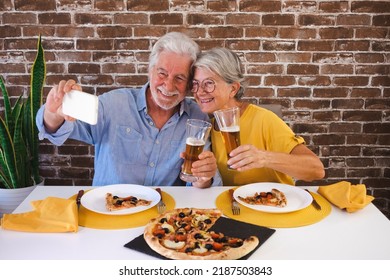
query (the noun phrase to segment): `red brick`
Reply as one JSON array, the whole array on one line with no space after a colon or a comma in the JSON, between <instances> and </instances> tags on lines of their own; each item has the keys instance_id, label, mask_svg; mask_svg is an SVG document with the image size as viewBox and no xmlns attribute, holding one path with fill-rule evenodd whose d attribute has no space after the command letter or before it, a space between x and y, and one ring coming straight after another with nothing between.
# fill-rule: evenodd
<instances>
[{"instance_id":1,"label":"red brick","mask_svg":"<svg viewBox=\"0 0 390 280\"><path fill-rule=\"evenodd\" d=\"M336 134L324 134L320 135L313 135L313 142L317 144L315 145L338 145L345 144L345 137L344 135Z\"/></svg>"},{"instance_id":2,"label":"red brick","mask_svg":"<svg viewBox=\"0 0 390 280\"><path fill-rule=\"evenodd\" d=\"M207 8L208 11L219 12L231 12L236 11L238 10L238 6L235 0L211 0L206 2ZM198 11L204 4L204 1L198 1L196 2L200 2L200 3L197 8ZM184 1L187 2L189 1Z\"/></svg>"},{"instance_id":3,"label":"red brick","mask_svg":"<svg viewBox=\"0 0 390 280\"><path fill-rule=\"evenodd\" d=\"M310 123L295 123L292 127L293 131L298 134L310 133L311 134L326 133L327 131L327 125L316 124Z\"/></svg>"},{"instance_id":4,"label":"red brick","mask_svg":"<svg viewBox=\"0 0 390 280\"><path fill-rule=\"evenodd\" d=\"M212 38L238 38L243 37L243 28L229 27L223 26L225 27L210 27L209 29L209 33Z\"/></svg>"},{"instance_id":5,"label":"red brick","mask_svg":"<svg viewBox=\"0 0 390 280\"><path fill-rule=\"evenodd\" d=\"M84 38L93 37L95 32L93 28L91 27L80 27L62 26L58 26L56 29L56 35L62 37L80 38Z\"/></svg>"},{"instance_id":6,"label":"red brick","mask_svg":"<svg viewBox=\"0 0 390 280\"><path fill-rule=\"evenodd\" d=\"M128 37L132 37L132 28L128 27L118 26L108 26L104 27L97 27L96 32L100 38L115 38Z\"/></svg>"},{"instance_id":7,"label":"red brick","mask_svg":"<svg viewBox=\"0 0 390 280\"><path fill-rule=\"evenodd\" d=\"M337 109L363 109L364 107L364 99L332 99L331 105L332 103L332 108Z\"/></svg>"},{"instance_id":8,"label":"red brick","mask_svg":"<svg viewBox=\"0 0 390 280\"><path fill-rule=\"evenodd\" d=\"M278 30L277 28L269 27L246 27L245 30L245 37L248 38L257 37L274 38L277 36Z\"/></svg>"},{"instance_id":9,"label":"red brick","mask_svg":"<svg viewBox=\"0 0 390 280\"><path fill-rule=\"evenodd\" d=\"M260 23L260 16L256 14L227 14L226 17L226 24L231 25L253 25L258 26Z\"/></svg>"},{"instance_id":10,"label":"red brick","mask_svg":"<svg viewBox=\"0 0 390 280\"><path fill-rule=\"evenodd\" d=\"M357 41L355 40L337 40L335 44L335 50L338 51L369 51L370 47L370 41L366 40Z\"/></svg>"},{"instance_id":11,"label":"red brick","mask_svg":"<svg viewBox=\"0 0 390 280\"><path fill-rule=\"evenodd\" d=\"M41 13L39 14L38 15L38 22L41 24L58 24L69 25L71 22L71 15L68 13Z\"/></svg>"},{"instance_id":12,"label":"red brick","mask_svg":"<svg viewBox=\"0 0 390 280\"><path fill-rule=\"evenodd\" d=\"M45 26L41 25L38 27L34 25L30 26L27 26L23 27L23 32L24 36L37 36L39 33L43 38L48 37L52 37L54 36L56 31L56 27L50 26Z\"/></svg>"},{"instance_id":13,"label":"red brick","mask_svg":"<svg viewBox=\"0 0 390 280\"><path fill-rule=\"evenodd\" d=\"M349 93L349 89L347 88L337 87L333 88L331 87L327 87L325 88L314 88L313 91L313 97L322 98L345 98L347 97Z\"/></svg>"},{"instance_id":14,"label":"red brick","mask_svg":"<svg viewBox=\"0 0 390 280\"><path fill-rule=\"evenodd\" d=\"M211 16L207 14L201 14L195 13L197 14L192 13L187 15L187 23L193 25L223 25L225 20L225 19L224 15L214 14L216 15Z\"/></svg>"},{"instance_id":15,"label":"red brick","mask_svg":"<svg viewBox=\"0 0 390 280\"><path fill-rule=\"evenodd\" d=\"M95 1L94 9L104 11L122 11L126 9L126 5L124 1L110 0L95 0L94 3Z\"/></svg>"},{"instance_id":16,"label":"red brick","mask_svg":"<svg viewBox=\"0 0 390 280\"><path fill-rule=\"evenodd\" d=\"M148 50L150 45L150 44L149 40L145 39L116 39L114 43L114 49L119 50L117 49L121 50L125 49L126 50Z\"/></svg>"},{"instance_id":17,"label":"red brick","mask_svg":"<svg viewBox=\"0 0 390 280\"><path fill-rule=\"evenodd\" d=\"M80 79L80 83L83 84L89 84L106 86L107 85L113 85L114 83L114 78L110 75L105 75L100 74L96 75L82 75L82 77ZM103 74L107 72L103 71L102 71Z\"/></svg>"},{"instance_id":18,"label":"red brick","mask_svg":"<svg viewBox=\"0 0 390 280\"><path fill-rule=\"evenodd\" d=\"M361 63L379 63L384 62L384 58L383 54L373 53L357 53L355 56L356 62Z\"/></svg>"},{"instance_id":19,"label":"red brick","mask_svg":"<svg viewBox=\"0 0 390 280\"><path fill-rule=\"evenodd\" d=\"M299 25L304 26L331 26L335 24L335 18L332 16L328 16L312 14L308 14L304 15L299 15L298 17L298 21Z\"/></svg>"},{"instance_id":20,"label":"red brick","mask_svg":"<svg viewBox=\"0 0 390 280\"><path fill-rule=\"evenodd\" d=\"M363 125L363 132L366 133L384 133L388 134L390 131L390 123L368 123Z\"/></svg>"},{"instance_id":21,"label":"red brick","mask_svg":"<svg viewBox=\"0 0 390 280\"><path fill-rule=\"evenodd\" d=\"M298 85L311 86L329 86L331 83L331 79L327 76L302 76L298 77Z\"/></svg>"},{"instance_id":22,"label":"red brick","mask_svg":"<svg viewBox=\"0 0 390 280\"><path fill-rule=\"evenodd\" d=\"M137 37L159 37L157 38L164 36L162 35L166 34L166 29L165 27L161 27L155 26L156 27L148 26L144 26L140 25L142 26L136 26L132 29L134 29L134 36Z\"/></svg>"},{"instance_id":23,"label":"red brick","mask_svg":"<svg viewBox=\"0 0 390 280\"><path fill-rule=\"evenodd\" d=\"M317 9L316 2L314 1L307 1L309 2L301 1L288 1L283 3L282 11L285 12L305 13L315 13Z\"/></svg>"},{"instance_id":24,"label":"red brick","mask_svg":"<svg viewBox=\"0 0 390 280\"><path fill-rule=\"evenodd\" d=\"M246 96L263 97L270 97L274 96L274 92L273 89L269 88L259 88L255 87L257 88L248 88L245 93Z\"/></svg>"},{"instance_id":25,"label":"red brick","mask_svg":"<svg viewBox=\"0 0 390 280\"><path fill-rule=\"evenodd\" d=\"M8 11L13 9L13 1L11 0L4 0L0 2L0 11Z\"/></svg>"},{"instance_id":26,"label":"red brick","mask_svg":"<svg viewBox=\"0 0 390 280\"><path fill-rule=\"evenodd\" d=\"M303 40L304 41L298 41L297 50L300 51L329 51L333 50L333 41L315 40L311 41L307 41Z\"/></svg>"},{"instance_id":27,"label":"red brick","mask_svg":"<svg viewBox=\"0 0 390 280\"><path fill-rule=\"evenodd\" d=\"M384 98L370 98L372 99L367 99L365 102L365 108L368 109L377 109L381 110L390 109L390 99Z\"/></svg>"},{"instance_id":28,"label":"red brick","mask_svg":"<svg viewBox=\"0 0 390 280\"><path fill-rule=\"evenodd\" d=\"M287 66L287 74L304 75L314 75L319 74L319 66L310 64L291 64Z\"/></svg>"},{"instance_id":29,"label":"red brick","mask_svg":"<svg viewBox=\"0 0 390 280\"><path fill-rule=\"evenodd\" d=\"M314 54L313 55L313 62L326 64L325 63L339 64L343 64L343 63L347 64L354 63L354 55L349 53L339 53L341 54L335 53L316 53Z\"/></svg>"},{"instance_id":30,"label":"red brick","mask_svg":"<svg viewBox=\"0 0 390 280\"><path fill-rule=\"evenodd\" d=\"M239 7L240 11L249 12L280 12L281 10L281 2L279 1L268 1L248 0L241 0L239 3Z\"/></svg>"},{"instance_id":31,"label":"red brick","mask_svg":"<svg viewBox=\"0 0 390 280\"><path fill-rule=\"evenodd\" d=\"M351 92L351 97L367 97L371 98L376 97L380 97L381 93L380 89L374 88L353 88ZM368 99L367 101L369 101Z\"/></svg>"},{"instance_id":32,"label":"red brick","mask_svg":"<svg viewBox=\"0 0 390 280\"><path fill-rule=\"evenodd\" d=\"M335 77L333 80L334 85L341 86L364 86L368 85L369 81L369 79L368 77L358 76L352 76L350 77Z\"/></svg>"},{"instance_id":33,"label":"red brick","mask_svg":"<svg viewBox=\"0 0 390 280\"><path fill-rule=\"evenodd\" d=\"M336 64L334 65L323 65L322 64L320 73L323 74L354 74L354 66L352 65Z\"/></svg>"},{"instance_id":34,"label":"red brick","mask_svg":"<svg viewBox=\"0 0 390 280\"><path fill-rule=\"evenodd\" d=\"M386 87L390 86L390 78L387 74L386 76L380 76L372 77L371 85L374 86L386 86Z\"/></svg>"},{"instance_id":35,"label":"red brick","mask_svg":"<svg viewBox=\"0 0 390 280\"><path fill-rule=\"evenodd\" d=\"M319 31L319 36L323 39L332 39L349 38L353 38L354 32L355 31L351 28L337 27L333 27L335 28L321 28Z\"/></svg>"},{"instance_id":36,"label":"red brick","mask_svg":"<svg viewBox=\"0 0 390 280\"><path fill-rule=\"evenodd\" d=\"M20 11L51 11L49 10L55 11L56 9L56 1L54 0L38 0L32 1L18 0L14 0L15 10Z\"/></svg>"},{"instance_id":37,"label":"red brick","mask_svg":"<svg viewBox=\"0 0 390 280\"><path fill-rule=\"evenodd\" d=\"M179 25L183 24L183 15L178 13L164 13L160 14L151 14L150 16L150 20L151 24L158 25Z\"/></svg>"},{"instance_id":38,"label":"red brick","mask_svg":"<svg viewBox=\"0 0 390 280\"><path fill-rule=\"evenodd\" d=\"M361 38L365 39L372 38L379 38L381 39L386 37L388 32L388 28L375 28L371 26L372 27L368 27L356 28L355 31L355 38Z\"/></svg>"},{"instance_id":39,"label":"red brick","mask_svg":"<svg viewBox=\"0 0 390 280\"><path fill-rule=\"evenodd\" d=\"M295 42L289 41L264 41L263 44L263 49L269 51L290 51L295 50Z\"/></svg>"},{"instance_id":40,"label":"red brick","mask_svg":"<svg viewBox=\"0 0 390 280\"><path fill-rule=\"evenodd\" d=\"M304 63L311 62L311 54L309 53L300 53L294 52L292 53L288 52L284 52L282 53L278 53L277 58L278 56L278 61L283 62L300 63Z\"/></svg>"},{"instance_id":41,"label":"red brick","mask_svg":"<svg viewBox=\"0 0 390 280\"><path fill-rule=\"evenodd\" d=\"M366 134L352 135L348 135L347 138L347 144L357 144L368 145L372 145L376 144L378 140L378 135L368 134L364 133Z\"/></svg>"},{"instance_id":42,"label":"red brick","mask_svg":"<svg viewBox=\"0 0 390 280\"><path fill-rule=\"evenodd\" d=\"M389 5L388 1L353 1L351 4L351 12L358 13L389 13L390 11Z\"/></svg>"},{"instance_id":43,"label":"red brick","mask_svg":"<svg viewBox=\"0 0 390 280\"><path fill-rule=\"evenodd\" d=\"M349 11L349 6L348 1L328 1L326 2L320 2L319 5L319 10L328 13L341 13Z\"/></svg>"},{"instance_id":44,"label":"red brick","mask_svg":"<svg viewBox=\"0 0 390 280\"><path fill-rule=\"evenodd\" d=\"M112 50L113 48L113 41L108 39L78 39L76 43L76 49L81 50Z\"/></svg>"},{"instance_id":45,"label":"red brick","mask_svg":"<svg viewBox=\"0 0 390 280\"><path fill-rule=\"evenodd\" d=\"M287 88L283 89L284 88L277 90L278 96L279 97L292 97L290 98L299 97L303 98L306 97L310 97L311 92L310 89L306 88Z\"/></svg>"},{"instance_id":46,"label":"red brick","mask_svg":"<svg viewBox=\"0 0 390 280\"><path fill-rule=\"evenodd\" d=\"M372 17L374 18L372 19L374 27L375 26L390 26L390 16L388 15L377 15Z\"/></svg>"},{"instance_id":47,"label":"red brick","mask_svg":"<svg viewBox=\"0 0 390 280\"><path fill-rule=\"evenodd\" d=\"M374 159L370 158L365 158L367 157L362 158L356 157L358 158L346 158L346 162L347 166L352 167L370 167L374 166Z\"/></svg>"},{"instance_id":48,"label":"red brick","mask_svg":"<svg viewBox=\"0 0 390 280\"><path fill-rule=\"evenodd\" d=\"M260 49L260 41L258 40L244 40L246 41L240 40L226 40L226 47L233 50L255 50L255 51Z\"/></svg>"},{"instance_id":49,"label":"red brick","mask_svg":"<svg viewBox=\"0 0 390 280\"><path fill-rule=\"evenodd\" d=\"M297 28L291 27L287 28L281 27L279 30L279 37L282 38L301 39L312 39L316 38L317 31L315 29L303 28Z\"/></svg>"},{"instance_id":50,"label":"red brick","mask_svg":"<svg viewBox=\"0 0 390 280\"><path fill-rule=\"evenodd\" d=\"M381 51L388 52L384 55L389 55L390 49L390 43L388 42L373 42L372 45L372 50L374 51L376 51L383 52Z\"/></svg>"},{"instance_id":51,"label":"red brick","mask_svg":"<svg viewBox=\"0 0 390 280\"><path fill-rule=\"evenodd\" d=\"M330 107L330 101L328 100L313 100L299 99L294 101L294 107L297 109L316 109L314 110L323 109L329 109Z\"/></svg>"},{"instance_id":52,"label":"red brick","mask_svg":"<svg viewBox=\"0 0 390 280\"><path fill-rule=\"evenodd\" d=\"M127 75L125 76L119 76L115 78L115 83L119 85L126 86L140 86L144 84L148 81L148 76L146 75Z\"/></svg>"},{"instance_id":53,"label":"red brick","mask_svg":"<svg viewBox=\"0 0 390 280\"><path fill-rule=\"evenodd\" d=\"M268 26L269 25L274 25L278 26L287 25L294 25L295 18L294 15L286 14L267 14L262 16L262 25Z\"/></svg>"},{"instance_id":54,"label":"red brick","mask_svg":"<svg viewBox=\"0 0 390 280\"><path fill-rule=\"evenodd\" d=\"M295 83L295 77L291 76L266 76L264 79L264 84L268 86L283 86L294 85Z\"/></svg>"},{"instance_id":55,"label":"red brick","mask_svg":"<svg viewBox=\"0 0 390 280\"><path fill-rule=\"evenodd\" d=\"M371 24L371 17L368 15L352 14L344 15L346 14L342 14L337 16L337 20L336 24L339 25L355 25L359 26L366 25L366 26Z\"/></svg>"},{"instance_id":56,"label":"red brick","mask_svg":"<svg viewBox=\"0 0 390 280\"><path fill-rule=\"evenodd\" d=\"M315 121L319 121L322 122L327 121L325 122L333 121L337 121L341 120L341 112L339 111L333 110L331 111L319 111L313 112L313 118L311 118Z\"/></svg>"},{"instance_id":57,"label":"red brick","mask_svg":"<svg viewBox=\"0 0 390 280\"><path fill-rule=\"evenodd\" d=\"M130 0L132 1L127 1L127 9L130 11L150 11L148 12L155 11L168 11L169 9L169 0L157 0L153 1L137 0Z\"/></svg>"},{"instance_id":58,"label":"red brick","mask_svg":"<svg viewBox=\"0 0 390 280\"><path fill-rule=\"evenodd\" d=\"M247 66L247 73L250 74L282 74L283 70L283 66L281 65L272 65L268 64L264 65L265 64L257 65L252 64Z\"/></svg>"},{"instance_id":59,"label":"red brick","mask_svg":"<svg viewBox=\"0 0 390 280\"><path fill-rule=\"evenodd\" d=\"M111 24L112 22L112 16L111 16L108 14L98 14L82 13L78 13L74 15L74 20L76 24Z\"/></svg>"},{"instance_id":60,"label":"red brick","mask_svg":"<svg viewBox=\"0 0 390 280\"><path fill-rule=\"evenodd\" d=\"M134 64L126 63L105 63L102 67L102 72L105 73L114 73L112 74L119 73L135 73L135 69L136 69Z\"/></svg>"},{"instance_id":61,"label":"red brick","mask_svg":"<svg viewBox=\"0 0 390 280\"><path fill-rule=\"evenodd\" d=\"M96 74L100 73L100 65L96 64L94 64L88 63L90 64L84 63L70 63L68 66L68 72L71 73L87 74L91 74L95 73Z\"/></svg>"},{"instance_id":62,"label":"red brick","mask_svg":"<svg viewBox=\"0 0 390 280\"><path fill-rule=\"evenodd\" d=\"M7 13L3 13L2 18L3 24L37 24L38 22L38 18L36 14L32 13L19 13L9 12L11 13L5 12Z\"/></svg>"}]
</instances>

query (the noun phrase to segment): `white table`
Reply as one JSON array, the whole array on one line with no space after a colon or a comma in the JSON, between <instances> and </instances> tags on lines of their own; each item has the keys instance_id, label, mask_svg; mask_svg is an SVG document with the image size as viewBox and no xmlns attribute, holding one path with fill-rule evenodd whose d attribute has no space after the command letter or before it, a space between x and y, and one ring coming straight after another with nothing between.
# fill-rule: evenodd
<instances>
[{"instance_id":1,"label":"white table","mask_svg":"<svg viewBox=\"0 0 390 280\"><path fill-rule=\"evenodd\" d=\"M390 260L390 221L371 203L364 209L354 213L347 213L333 206L331 214L321 221L312 225L294 228L277 228L275 232L249 259L281 260ZM0 259L5 260L107 260L125 260L134 259L141 260L154 259L153 257L122 247L128 242L143 233L143 227L120 230L102 230L80 227L78 233L30 233L11 231L0 229ZM201 189L185 187L164 187L163 190L173 196L176 202L176 207L215 208L215 198L227 187L215 187L208 189ZM43 199L49 196L54 196L67 198L75 194L80 189L91 189L91 187L59 186L38 186L15 211L15 213L31 211L30 201ZM315 191L315 187L308 188Z\"/></svg>"}]
</instances>

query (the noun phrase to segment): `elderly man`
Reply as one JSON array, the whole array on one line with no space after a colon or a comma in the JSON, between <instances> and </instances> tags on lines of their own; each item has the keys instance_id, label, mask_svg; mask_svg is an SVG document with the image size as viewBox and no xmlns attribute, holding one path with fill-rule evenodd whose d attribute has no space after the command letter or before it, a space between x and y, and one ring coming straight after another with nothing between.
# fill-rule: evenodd
<instances>
[{"instance_id":1,"label":"elderly man","mask_svg":"<svg viewBox=\"0 0 390 280\"><path fill-rule=\"evenodd\" d=\"M173 32L165 35L157 41L151 52L149 66L149 81L141 88L135 89L123 88L114 90L99 96L99 106L98 121L96 125L91 125L64 115L62 111L62 102L64 95L73 89L81 90L74 80L62 81L49 92L46 102L39 110L36 120L40 133L40 139L46 138L56 145L61 145L69 138L79 140L95 146L95 170L93 185L98 186L112 184L129 183L150 186L163 186L186 185L179 177L183 161L179 154L185 150L186 120L191 119L197 119L208 120L208 116L200 110L195 102L185 97L191 77L191 68L199 52L199 47L193 40L181 33ZM192 184L200 188L222 184L217 168L215 156L209 150L210 142L204 152L200 154L199 160L193 163L193 174L200 179Z\"/></svg>"}]
</instances>

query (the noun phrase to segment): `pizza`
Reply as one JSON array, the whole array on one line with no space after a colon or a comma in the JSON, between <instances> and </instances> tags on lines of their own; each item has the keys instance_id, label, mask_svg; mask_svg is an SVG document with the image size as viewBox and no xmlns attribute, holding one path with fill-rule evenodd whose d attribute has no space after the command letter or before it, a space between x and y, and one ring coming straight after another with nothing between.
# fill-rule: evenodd
<instances>
[{"instance_id":1,"label":"pizza","mask_svg":"<svg viewBox=\"0 0 390 280\"><path fill-rule=\"evenodd\" d=\"M225 235L223 232L216 232L210 229L221 216L222 212L216 209L179 208L168 211L153 219L146 225L144 232L144 239L151 249L163 256L170 259L183 260L211 260L238 259L246 255L255 249L259 243L259 239L255 236L250 236L245 239Z\"/></svg>"},{"instance_id":2,"label":"pizza","mask_svg":"<svg viewBox=\"0 0 390 280\"><path fill-rule=\"evenodd\" d=\"M143 199L140 199L134 196L122 197L117 196L107 192L106 197L106 209L109 211L113 211L131 208L139 206L145 206L150 205L151 201Z\"/></svg>"},{"instance_id":3,"label":"pizza","mask_svg":"<svg viewBox=\"0 0 390 280\"><path fill-rule=\"evenodd\" d=\"M254 195L245 197L238 196L239 199L246 203L253 205L262 205L280 207L284 207L287 205L287 201L286 197L284 193L276 189L272 189L271 192L259 192L261 193L256 192Z\"/></svg>"}]
</instances>

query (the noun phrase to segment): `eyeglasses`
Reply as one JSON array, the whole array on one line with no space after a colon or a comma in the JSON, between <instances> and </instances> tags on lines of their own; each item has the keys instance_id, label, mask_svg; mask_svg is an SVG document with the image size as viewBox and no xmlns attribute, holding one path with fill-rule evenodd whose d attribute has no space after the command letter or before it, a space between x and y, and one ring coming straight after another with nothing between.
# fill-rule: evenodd
<instances>
[{"instance_id":1,"label":"eyeglasses","mask_svg":"<svg viewBox=\"0 0 390 280\"><path fill-rule=\"evenodd\" d=\"M203 80L200 84L198 81L194 80L192 81L191 92L193 93L197 93L199 89L200 86L204 92L207 93L212 93L215 89L216 85L214 81L210 80Z\"/></svg>"}]
</instances>

